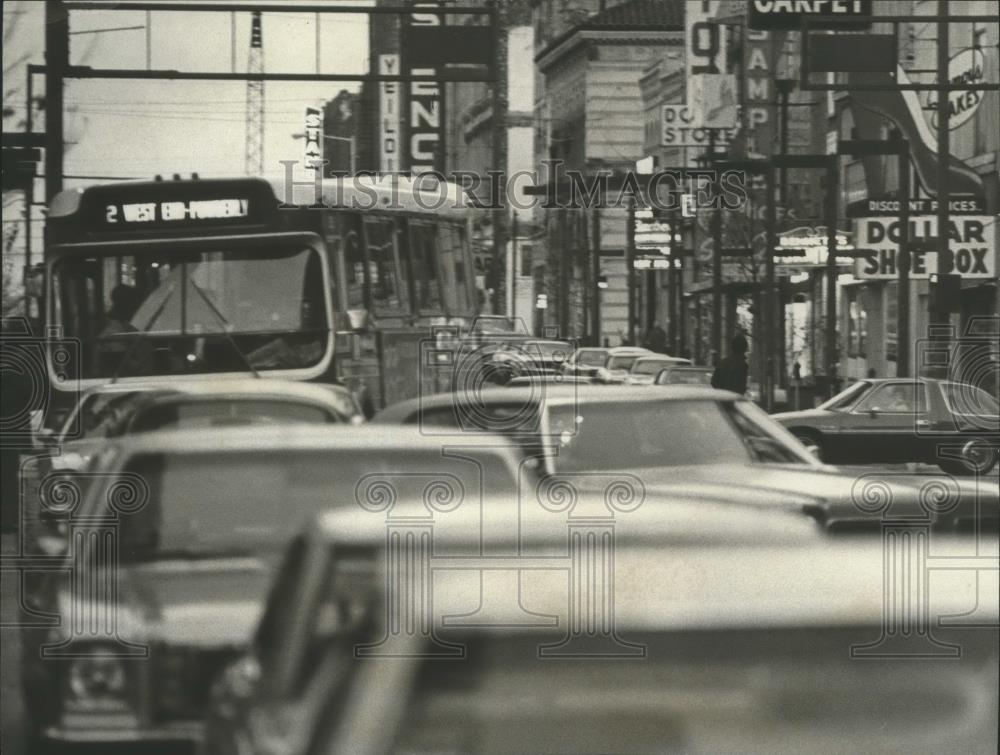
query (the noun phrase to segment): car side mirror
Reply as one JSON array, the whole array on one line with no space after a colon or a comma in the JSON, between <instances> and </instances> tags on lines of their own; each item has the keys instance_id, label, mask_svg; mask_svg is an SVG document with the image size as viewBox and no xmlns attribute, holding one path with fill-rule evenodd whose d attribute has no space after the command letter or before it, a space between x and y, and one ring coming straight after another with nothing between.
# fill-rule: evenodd
<instances>
[{"instance_id":1,"label":"car side mirror","mask_svg":"<svg viewBox=\"0 0 1000 755\"><path fill-rule=\"evenodd\" d=\"M877 407L872 407L869 411L870 418L875 419L877 418L881 409Z\"/></svg>"}]
</instances>

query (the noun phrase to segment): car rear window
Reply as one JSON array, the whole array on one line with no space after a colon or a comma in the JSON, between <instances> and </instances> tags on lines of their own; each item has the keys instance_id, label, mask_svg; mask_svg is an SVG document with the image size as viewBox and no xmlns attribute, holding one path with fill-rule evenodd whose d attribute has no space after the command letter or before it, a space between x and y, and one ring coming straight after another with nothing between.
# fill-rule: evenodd
<instances>
[{"instance_id":1,"label":"car rear window","mask_svg":"<svg viewBox=\"0 0 1000 755\"><path fill-rule=\"evenodd\" d=\"M958 383L943 383L942 390L944 397L950 411L956 414L966 414L996 417L1000 412L1000 405L995 398L984 390L974 386Z\"/></svg>"},{"instance_id":2,"label":"car rear window","mask_svg":"<svg viewBox=\"0 0 1000 755\"><path fill-rule=\"evenodd\" d=\"M251 400L218 399L214 400L173 402L153 405L140 412L134 419L132 425L132 432L145 432L166 429L186 429L233 425L300 423L314 424L335 423L340 418L323 407L288 401L255 399Z\"/></svg>"}]
</instances>

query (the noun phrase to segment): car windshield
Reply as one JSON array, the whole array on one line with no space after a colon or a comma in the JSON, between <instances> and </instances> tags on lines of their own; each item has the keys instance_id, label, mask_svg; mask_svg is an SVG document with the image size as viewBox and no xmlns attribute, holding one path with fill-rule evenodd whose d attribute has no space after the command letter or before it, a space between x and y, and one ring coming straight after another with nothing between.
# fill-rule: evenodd
<instances>
[{"instance_id":1,"label":"car windshield","mask_svg":"<svg viewBox=\"0 0 1000 755\"><path fill-rule=\"evenodd\" d=\"M844 390L818 406L817 409L832 410L845 409L851 406L868 390L872 387L872 384L866 381L858 381L849 386Z\"/></svg>"},{"instance_id":2,"label":"car windshield","mask_svg":"<svg viewBox=\"0 0 1000 755\"><path fill-rule=\"evenodd\" d=\"M606 358L606 352L598 350L592 351L579 351L575 359L575 363L579 365L591 367L597 367L602 366Z\"/></svg>"},{"instance_id":3,"label":"car windshield","mask_svg":"<svg viewBox=\"0 0 1000 755\"><path fill-rule=\"evenodd\" d=\"M557 472L584 472L672 466L777 462L806 464L812 461L807 452L797 447L795 441L765 416L756 415L747 402L722 402L711 400L670 400L654 403L643 401L550 405L548 434L555 446L552 460Z\"/></svg>"},{"instance_id":4,"label":"car windshield","mask_svg":"<svg viewBox=\"0 0 1000 755\"><path fill-rule=\"evenodd\" d=\"M501 474L490 467L483 473L482 455L476 459L443 459L440 450L414 450L388 455L382 451L340 449L321 451L170 452L139 455L128 464L123 477L108 481L106 506L127 509L122 500L132 504L127 513L118 515L122 560L145 560L172 557L203 557L222 553L267 551L278 548L314 514L326 508L386 504L388 497L422 500L429 487L439 480L451 495L478 496L481 474Z\"/></svg>"},{"instance_id":5,"label":"car windshield","mask_svg":"<svg viewBox=\"0 0 1000 755\"><path fill-rule=\"evenodd\" d=\"M617 355L608 358L606 366L608 370L623 370L628 371L641 355Z\"/></svg>"},{"instance_id":6,"label":"car windshield","mask_svg":"<svg viewBox=\"0 0 1000 755\"><path fill-rule=\"evenodd\" d=\"M977 387L966 384L956 383L942 383L941 387L946 402L950 410L956 414L965 414L996 417L1000 412L1000 405L995 398L985 391Z\"/></svg>"},{"instance_id":7,"label":"car windshield","mask_svg":"<svg viewBox=\"0 0 1000 755\"><path fill-rule=\"evenodd\" d=\"M53 268L53 321L62 327L65 337L79 341L79 364L68 365L70 372L84 379L120 377L248 371L248 364L257 369L305 368L315 366L323 359L328 341L327 297L319 252L299 247L277 247L250 252L226 248L200 252L169 250L130 254L122 252L66 256L56 261Z\"/></svg>"},{"instance_id":8,"label":"car windshield","mask_svg":"<svg viewBox=\"0 0 1000 755\"><path fill-rule=\"evenodd\" d=\"M164 429L187 429L233 425L305 423L312 424L345 421L344 417L339 416L319 406L288 401L260 399L229 399L219 398L207 400L179 400L156 404L139 412L132 422L131 432L145 432Z\"/></svg>"}]
</instances>

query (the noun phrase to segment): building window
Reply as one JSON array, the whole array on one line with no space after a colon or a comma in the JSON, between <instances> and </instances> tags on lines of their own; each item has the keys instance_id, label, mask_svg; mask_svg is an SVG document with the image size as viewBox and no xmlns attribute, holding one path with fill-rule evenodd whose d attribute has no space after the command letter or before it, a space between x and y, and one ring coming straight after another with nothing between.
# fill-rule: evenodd
<instances>
[{"instance_id":1,"label":"building window","mask_svg":"<svg viewBox=\"0 0 1000 755\"><path fill-rule=\"evenodd\" d=\"M856 290L848 292L848 356L854 358L866 358L867 331L867 314L864 308L861 292Z\"/></svg>"}]
</instances>

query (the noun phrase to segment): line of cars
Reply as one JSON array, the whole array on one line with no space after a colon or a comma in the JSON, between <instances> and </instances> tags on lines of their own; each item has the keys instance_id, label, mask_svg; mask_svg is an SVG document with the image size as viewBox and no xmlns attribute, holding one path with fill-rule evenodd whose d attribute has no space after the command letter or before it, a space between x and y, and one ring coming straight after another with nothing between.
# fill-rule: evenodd
<instances>
[{"instance_id":1,"label":"line of cars","mask_svg":"<svg viewBox=\"0 0 1000 755\"><path fill-rule=\"evenodd\" d=\"M577 347L567 341L537 339L522 334L494 333L489 337L479 337L471 346L483 382L507 386L517 379L513 385L523 385L531 381L556 382L558 377L573 378L573 382L589 382L606 385L660 385L683 384L710 385L712 368L694 366L689 359L657 353L642 347Z\"/></svg>"},{"instance_id":2,"label":"line of cars","mask_svg":"<svg viewBox=\"0 0 1000 755\"><path fill-rule=\"evenodd\" d=\"M158 386L129 397L124 389L86 397L78 424L95 430L93 446L38 480L74 473L87 485L71 506L53 506L53 494L37 496L49 513L49 556L65 560L42 575L28 596L30 611L62 621L24 628L24 683L34 741L43 752L60 743L198 742L205 753L799 752L958 746L992 752L995 734L998 597L994 589L999 498L982 480L903 475L867 480L822 463L790 432L742 397L704 387L627 385L616 390L555 374L514 376L507 385L426 396L386 408L368 424L341 390L246 379L224 386ZM880 649L886 627L883 538L887 513L932 535L936 556L979 554L985 571L952 569L928 589L927 617L961 617L936 630L892 635L906 652L961 647L961 659L948 666L892 662Z\"/></svg>"}]
</instances>

